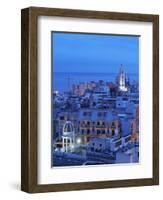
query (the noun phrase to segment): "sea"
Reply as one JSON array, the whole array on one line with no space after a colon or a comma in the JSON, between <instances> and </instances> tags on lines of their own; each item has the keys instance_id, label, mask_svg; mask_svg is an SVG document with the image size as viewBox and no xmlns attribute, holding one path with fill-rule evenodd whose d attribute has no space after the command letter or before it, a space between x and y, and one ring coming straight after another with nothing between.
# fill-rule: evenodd
<instances>
[{"instance_id":1,"label":"sea","mask_svg":"<svg viewBox=\"0 0 163 200\"><path fill-rule=\"evenodd\" d=\"M108 82L115 82L116 76L117 78L117 73L91 73L81 72L83 73L75 72L70 73L64 72L54 72L53 79L53 91L59 91L60 93L64 92L69 91L73 84L85 83L86 82L96 81L102 80ZM128 79L129 77L130 81L134 81L138 82L139 78L139 75L134 73L130 73L126 74L126 75Z\"/></svg>"}]
</instances>

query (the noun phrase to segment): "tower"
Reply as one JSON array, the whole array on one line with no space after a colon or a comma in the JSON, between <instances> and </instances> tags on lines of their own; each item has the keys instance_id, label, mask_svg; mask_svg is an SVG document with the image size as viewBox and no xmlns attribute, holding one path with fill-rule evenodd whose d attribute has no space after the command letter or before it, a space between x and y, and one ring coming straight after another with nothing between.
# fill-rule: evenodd
<instances>
[{"instance_id":1,"label":"tower","mask_svg":"<svg viewBox=\"0 0 163 200\"><path fill-rule=\"evenodd\" d=\"M127 91L126 82L126 77L123 65L121 63L121 66L119 72L118 82L119 86L119 90L124 92Z\"/></svg>"}]
</instances>

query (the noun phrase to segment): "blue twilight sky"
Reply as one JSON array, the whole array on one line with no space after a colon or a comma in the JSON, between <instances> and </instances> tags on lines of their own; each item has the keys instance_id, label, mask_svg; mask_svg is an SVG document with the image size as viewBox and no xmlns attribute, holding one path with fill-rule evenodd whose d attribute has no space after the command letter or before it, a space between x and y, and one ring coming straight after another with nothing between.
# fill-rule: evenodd
<instances>
[{"instance_id":1,"label":"blue twilight sky","mask_svg":"<svg viewBox=\"0 0 163 200\"><path fill-rule=\"evenodd\" d=\"M53 54L53 71L56 72L69 72L67 73L76 72L101 73L117 73L121 64L125 66L126 73L138 73L139 67L139 36L119 36L113 35L91 34L68 33L60 32L53 32L52 36Z\"/></svg>"}]
</instances>

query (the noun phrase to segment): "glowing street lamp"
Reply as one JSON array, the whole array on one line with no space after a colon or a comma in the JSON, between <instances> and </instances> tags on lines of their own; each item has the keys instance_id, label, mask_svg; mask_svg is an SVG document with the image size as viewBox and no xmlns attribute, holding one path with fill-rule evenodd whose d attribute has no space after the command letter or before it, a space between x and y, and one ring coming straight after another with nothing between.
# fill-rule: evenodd
<instances>
[{"instance_id":1,"label":"glowing street lamp","mask_svg":"<svg viewBox=\"0 0 163 200\"><path fill-rule=\"evenodd\" d=\"M81 142L81 138L77 138L77 144L80 144Z\"/></svg>"}]
</instances>

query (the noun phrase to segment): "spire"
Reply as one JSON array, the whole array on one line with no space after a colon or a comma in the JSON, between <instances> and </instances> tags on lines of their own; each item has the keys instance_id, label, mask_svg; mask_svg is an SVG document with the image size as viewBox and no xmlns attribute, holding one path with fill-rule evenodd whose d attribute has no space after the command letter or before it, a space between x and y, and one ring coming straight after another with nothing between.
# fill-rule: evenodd
<instances>
[{"instance_id":1,"label":"spire","mask_svg":"<svg viewBox=\"0 0 163 200\"><path fill-rule=\"evenodd\" d=\"M124 67L122 63L120 66L120 74L124 73Z\"/></svg>"}]
</instances>

